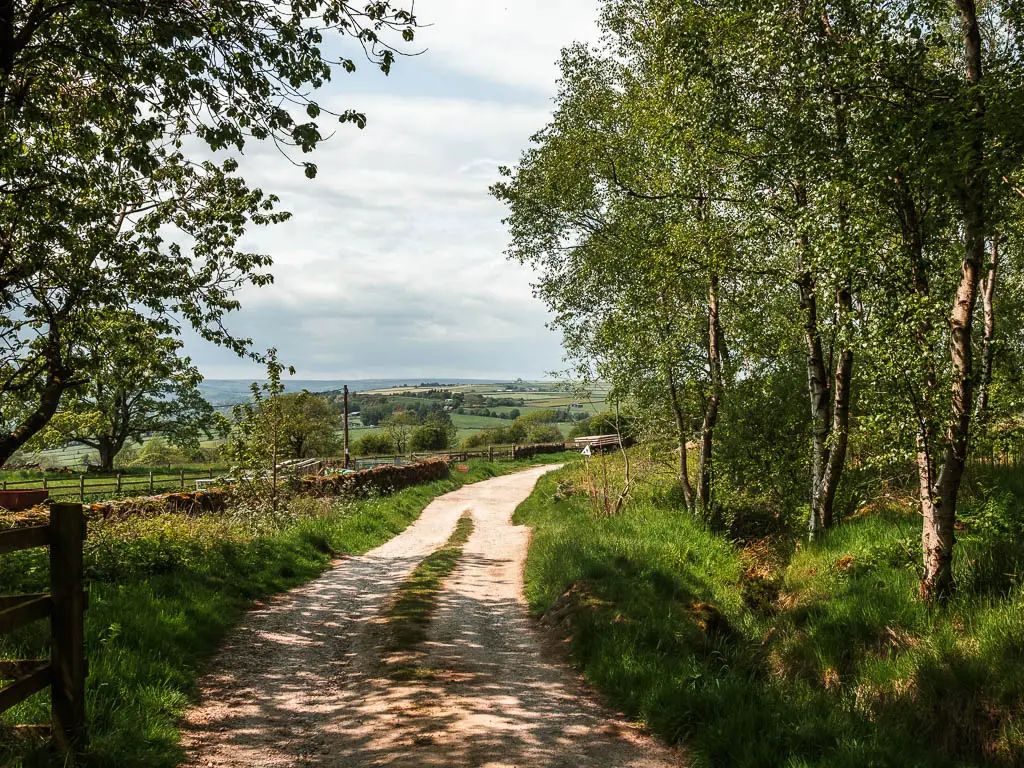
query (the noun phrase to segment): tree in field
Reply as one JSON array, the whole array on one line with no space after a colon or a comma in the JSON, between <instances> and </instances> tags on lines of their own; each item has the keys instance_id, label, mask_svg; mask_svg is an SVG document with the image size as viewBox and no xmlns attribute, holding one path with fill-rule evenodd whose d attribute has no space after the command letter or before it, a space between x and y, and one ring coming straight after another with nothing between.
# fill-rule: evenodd
<instances>
[{"instance_id":1,"label":"tree in field","mask_svg":"<svg viewBox=\"0 0 1024 768\"><path fill-rule=\"evenodd\" d=\"M352 59L328 56L340 37L354 37L386 73L395 51L381 36L412 39L415 18L384 0L356 8L343 0L317 0L285 5L257 0L141 2L39 0L31 3L9 2L0 7L0 464L48 424L65 393L87 381L76 350L97 344L92 319L97 310L130 306L156 320L188 322L202 337L244 353L249 344L226 330L224 316L238 307L238 288L269 283L269 258L238 247L246 227L282 221L276 198L246 185L232 156L252 140L270 140L288 156L312 152L322 139L326 118L364 125L363 114L318 104L310 96L336 72L355 69ZM313 178L316 164L291 159Z\"/></svg>"},{"instance_id":2,"label":"tree in field","mask_svg":"<svg viewBox=\"0 0 1024 768\"><path fill-rule=\"evenodd\" d=\"M409 446L412 451L424 451L443 450L456 445L457 429L449 415L443 412L433 412L427 416L421 424L413 429L409 441Z\"/></svg>"},{"instance_id":3,"label":"tree in field","mask_svg":"<svg viewBox=\"0 0 1024 768\"><path fill-rule=\"evenodd\" d=\"M330 456L337 452L338 444L337 432L338 426L338 419L326 398L306 391L298 393L284 394L280 397L282 416L285 422L284 433L289 455L293 458L320 457Z\"/></svg>"},{"instance_id":4,"label":"tree in field","mask_svg":"<svg viewBox=\"0 0 1024 768\"><path fill-rule=\"evenodd\" d=\"M167 334L167 329L134 313L123 312L99 315L95 319L95 345L79 351L83 374L88 376L88 382L72 392L40 438L51 444L74 442L95 449L99 455L99 468L108 471L113 469L115 457L129 442L141 443L146 435L159 435L171 444L189 452L197 452L201 438L213 436L220 428L214 410L197 389L202 377L190 360L179 356L181 342Z\"/></svg>"},{"instance_id":5,"label":"tree in field","mask_svg":"<svg viewBox=\"0 0 1024 768\"><path fill-rule=\"evenodd\" d=\"M282 379L284 372L294 376L294 369L278 362L276 349L270 348L266 355L267 380L261 384L251 384L251 401L232 407L232 426L225 452L232 465L231 470L241 488L256 500L267 499L271 508L276 512L279 501L279 464L288 452L288 423L283 401L285 389Z\"/></svg>"},{"instance_id":6,"label":"tree in field","mask_svg":"<svg viewBox=\"0 0 1024 768\"><path fill-rule=\"evenodd\" d=\"M160 437L147 440L130 464L142 467L160 467L169 466L185 460L185 456L180 449L169 444Z\"/></svg>"},{"instance_id":7,"label":"tree in field","mask_svg":"<svg viewBox=\"0 0 1024 768\"><path fill-rule=\"evenodd\" d=\"M414 412L400 411L392 414L382 422L384 432L396 453L403 454L407 452L412 432L419 422Z\"/></svg>"},{"instance_id":8,"label":"tree in field","mask_svg":"<svg viewBox=\"0 0 1024 768\"><path fill-rule=\"evenodd\" d=\"M355 443L354 450L355 454L361 456L378 456L394 453L394 447L386 433L372 433L363 436Z\"/></svg>"}]
</instances>

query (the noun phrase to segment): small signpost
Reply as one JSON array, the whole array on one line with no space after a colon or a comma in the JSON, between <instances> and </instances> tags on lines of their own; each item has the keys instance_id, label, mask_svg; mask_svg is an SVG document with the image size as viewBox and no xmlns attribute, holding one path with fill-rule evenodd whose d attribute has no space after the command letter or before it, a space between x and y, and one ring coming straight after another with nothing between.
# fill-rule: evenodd
<instances>
[{"instance_id":1,"label":"small signpost","mask_svg":"<svg viewBox=\"0 0 1024 768\"><path fill-rule=\"evenodd\" d=\"M589 457L592 455L592 451L590 446L588 443L580 453L584 456Z\"/></svg>"},{"instance_id":2,"label":"small signpost","mask_svg":"<svg viewBox=\"0 0 1024 768\"><path fill-rule=\"evenodd\" d=\"M469 469L468 465L464 464L457 464L455 469L459 472L464 473L468 473Z\"/></svg>"}]
</instances>

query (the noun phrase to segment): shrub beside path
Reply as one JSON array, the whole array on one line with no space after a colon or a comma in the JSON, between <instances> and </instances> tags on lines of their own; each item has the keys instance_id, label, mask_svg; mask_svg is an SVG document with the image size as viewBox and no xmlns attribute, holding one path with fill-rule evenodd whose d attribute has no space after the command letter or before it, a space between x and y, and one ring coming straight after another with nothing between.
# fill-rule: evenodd
<instances>
[{"instance_id":1,"label":"shrub beside path","mask_svg":"<svg viewBox=\"0 0 1024 768\"><path fill-rule=\"evenodd\" d=\"M186 718L184 738L192 766L316 766L342 768L362 766L500 768L520 767L663 768L685 764L681 754L662 746L598 704L557 654L545 650L546 640L528 617L522 594L522 570L530 532L509 522L516 507L530 494L538 478L555 467L541 467L467 486L434 500L408 530L366 555L346 559L315 581L260 607L231 635L201 685L201 702ZM390 597L425 556L444 544L465 512L470 512L475 526L458 567L445 584L418 663L419 673L401 681L389 674L387 611Z\"/></svg>"}]
</instances>

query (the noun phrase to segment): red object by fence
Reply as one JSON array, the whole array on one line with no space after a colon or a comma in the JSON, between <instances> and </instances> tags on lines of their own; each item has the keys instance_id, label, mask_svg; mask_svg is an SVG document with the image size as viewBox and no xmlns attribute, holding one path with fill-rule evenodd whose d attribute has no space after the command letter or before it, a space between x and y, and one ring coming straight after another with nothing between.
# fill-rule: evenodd
<instances>
[{"instance_id":1,"label":"red object by fence","mask_svg":"<svg viewBox=\"0 0 1024 768\"><path fill-rule=\"evenodd\" d=\"M469 469L468 465L464 464L459 464L455 467L458 472L464 473L468 473Z\"/></svg>"}]
</instances>

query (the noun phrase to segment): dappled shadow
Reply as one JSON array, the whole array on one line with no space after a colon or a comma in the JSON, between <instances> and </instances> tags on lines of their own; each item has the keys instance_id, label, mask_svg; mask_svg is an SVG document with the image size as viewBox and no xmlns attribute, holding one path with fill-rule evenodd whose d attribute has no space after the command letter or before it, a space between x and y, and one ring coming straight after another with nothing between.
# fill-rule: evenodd
<instances>
[{"instance_id":1,"label":"dappled shadow","mask_svg":"<svg viewBox=\"0 0 1024 768\"><path fill-rule=\"evenodd\" d=\"M424 766L595 766L659 766L680 764L651 754L664 752L629 726L608 714L552 652L546 652L520 600L485 593L495 587L494 574L515 566L512 560L468 555L445 589L418 676L411 682L395 682L387 677L387 666L347 681L346 716L331 723L323 753L310 764L318 766L390 766L397 768Z\"/></svg>"},{"instance_id":2,"label":"dappled shadow","mask_svg":"<svg viewBox=\"0 0 1024 768\"><path fill-rule=\"evenodd\" d=\"M245 624L232 633L213 665L221 670L202 681L204 705L191 713L183 729L189 753L203 758L197 765L291 765L307 757L318 745L317 733L338 708L337 684L360 650L357 632L377 615L386 598L422 559L418 554L402 557L352 559L339 568L345 578L321 579L250 614Z\"/></svg>"},{"instance_id":3,"label":"dappled shadow","mask_svg":"<svg viewBox=\"0 0 1024 768\"><path fill-rule=\"evenodd\" d=\"M557 655L544 651L544 637L535 631L520 595L528 530L509 525L513 510L529 493L542 470L534 470L468 487L433 502L413 527L369 555L348 560L322 578L255 612L231 637L214 665L219 671L203 681L203 704L190 713L184 737L193 765L206 766L414 766L574 766L653 768L681 764L681 758L605 712ZM390 597L425 555L443 544L466 508L472 509L476 530L466 546L463 559L441 593L438 610L412 676L395 680L388 628L383 619Z\"/></svg>"}]
</instances>

